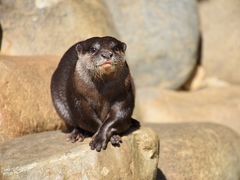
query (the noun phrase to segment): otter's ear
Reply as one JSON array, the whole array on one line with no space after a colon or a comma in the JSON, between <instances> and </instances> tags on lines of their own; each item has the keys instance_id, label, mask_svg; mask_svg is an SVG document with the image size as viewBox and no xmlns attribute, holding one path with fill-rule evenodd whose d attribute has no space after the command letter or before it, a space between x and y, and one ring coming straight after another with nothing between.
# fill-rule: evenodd
<instances>
[{"instance_id":1,"label":"otter's ear","mask_svg":"<svg viewBox=\"0 0 240 180\"><path fill-rule=\"evenodd\" d=\"M127 48L127 47L126 43L122 42L122 46L123 52L125 52Z\"/></svg>"},{"instance_id":2,"label":"otter's ear","mask_svg":"<svg viewBox=\"0 0 240 180\"><path fill-rule=\"evenodd\" d=\"M82 51L83 49L81 44L77 44L75 48L78 55L82 54Z\"/></svg>"}]
</instances>

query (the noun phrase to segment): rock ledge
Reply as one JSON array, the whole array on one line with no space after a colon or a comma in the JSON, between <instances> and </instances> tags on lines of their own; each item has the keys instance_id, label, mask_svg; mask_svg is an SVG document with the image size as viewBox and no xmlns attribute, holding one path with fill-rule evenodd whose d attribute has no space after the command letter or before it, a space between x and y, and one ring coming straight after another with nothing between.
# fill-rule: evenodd
<instances>
[{"instance_id":1,"label":"rock ledge","mask_svg":"<svg viewBox=\"0 0 240 180\"><path fill-rule=\"evenodd\" d=\"M123 137L123 142L120 148L116 148L109 144L107 150L99 152L90 150L89 144L90 138L85 139L85 141L81 143L74 143L66 142L64 134L59 131L53 131L30 135L24 136L15 140L1 144L0 151L0 179L37 179L63 179L156 179L159 145L158 137L150 128L142 128L132 133Z\"/></svg>"}]
</instances>

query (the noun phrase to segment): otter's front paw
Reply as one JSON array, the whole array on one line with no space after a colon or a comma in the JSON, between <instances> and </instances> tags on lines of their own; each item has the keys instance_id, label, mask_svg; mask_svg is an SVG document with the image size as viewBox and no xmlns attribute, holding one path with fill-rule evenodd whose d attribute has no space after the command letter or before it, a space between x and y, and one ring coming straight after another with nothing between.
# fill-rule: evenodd
<instances>
[{"instance_id":1,"label":"otter's front paw","mask_svg":"<svg viewBox=\"0 0 240 180\"><path fill-rule=\"evenodd\" d=\"M96 149L96 151L100 152L102 148L104 150L105 150L107 146L108 141L106 137L107 136L105 136L102 134L97 133L93 136L92 140L89 145L90 145L90 146L92 150Z\"/></svg>"}]
</instances>

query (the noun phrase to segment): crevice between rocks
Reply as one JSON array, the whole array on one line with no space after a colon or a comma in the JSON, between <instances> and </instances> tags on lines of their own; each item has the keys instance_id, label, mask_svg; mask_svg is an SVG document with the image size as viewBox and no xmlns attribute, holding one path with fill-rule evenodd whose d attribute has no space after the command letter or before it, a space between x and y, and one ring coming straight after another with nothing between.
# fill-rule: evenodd
<instances>
[{"instance_id":1,"label":"crevice between rocks","mask_svg":"<svg viewBox=\"0 0 240 180\"><path fill-rule=\"evenodd\" d=\"M161 169L158 168L157 171L157 178L155 179L160 180L167 180L165 175L164 174Z\"/></svg>"},{"instance_id":2,"label":"crevice between rocks","mask_svg":"<svg viewBox=\"0 0 240 180\"><path fill-rule=\"evenodd\" d=\"M198 68L198 67L202 66L202 58L203 40L202 33L200 32L199 31L198 47L197 46L196 57L196 62L195 66L190 74L189 78L187 80L178 90L182 91L186 91L190 90L190 87L193 81L196 76Z\"/></svg>"},{"instance_id":3,"label":"crevice between rocks","mask_svg":"<svg viewBox=\"0 0 240 180\"><path fill-rule=\"evenodd\" d=\"M2 27L0 22L0 51L1 53L1 48L3 35L3 32ZM0 2L1 4L1 0Z\"/></svg>"}]
</instances>

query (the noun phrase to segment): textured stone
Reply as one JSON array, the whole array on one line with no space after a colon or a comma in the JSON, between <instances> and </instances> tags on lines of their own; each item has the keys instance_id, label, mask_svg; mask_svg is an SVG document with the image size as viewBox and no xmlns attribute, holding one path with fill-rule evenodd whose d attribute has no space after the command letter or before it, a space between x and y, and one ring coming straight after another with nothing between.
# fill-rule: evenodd
<instances>
[{"instance_id":1,"label":"textured stone","mask_svg":"<svg viewBox=\"0 0 240 180\"><path fill-rule=\"evenodd\" d=\"M240 73L239 69L240 65L240 30L240 0L209 0L207 1L201 1L199 8L200 15L202 28L203 42L203 64L206 69L208 76L212 76L233 83L240 83Z\"/></svg>"},{"instance_id":2,"label":"textured stone","mask_svg":"<svg viewBox=\"0 0 240 180\"><path fill-rule=\"evenodd\" d=\"M3 179L150 179L155 179L157 171L158 153L158 136L151 129L143 128L123 137L123 142L120 147L114 147L109 144L107 150L99 152L90 150L89 142L89 138L85 139L85 141L81 143L73 143L67 142L63 133L59 132L48 132L25 136L3 144L0 147L0 172Z\"/></svg>"},{"instance_id":3,"label":"textured stone","mask_svg":"<svg viewBox=\"0 0 240 180\"><path fill-rule=\"evenodd\" d=\"M59 59L58 57L18 57L0 56L0 143L4 141L24 134L49 130L58 129L62 126L62 122L56 114L51 101L50 90L50 79Z\"/></svg>"},{"instance_id":4,"label":"textured stone","mask_svg":"<svg viewBox=\"0 0 240 180\"><path fill-rule=\"evenodd\" d=\"M111 21L110 16L104 5L101 1L95 0L82 1L76 0L67 0L69 1L61 0L23 0L1 0L0 7L0 19L4 33L2 45L2 53L12 55L61 55L73 44L79 41L93 36L116 35L114 28Z\"/></svg>"},{"instance_id":5,"label":"textured stone","mask_svg":"<svg viewBox=\"0 0 240 180\"><path fill-rule=\"evenodd\" d=\"M154 122L169 123L178 122L176 123L185 122L210 122L222 124L227 126L231 128L240 133L240 87L236 86L224 86L226 87L210 88L202 89L197 91L191 92L178 92L163 90L156 88L141 88L137 89L136 117L141 120L145 122Z\"/></svg>"},{"instance_id":6,"label":"textured stone","mask_svg":"<svg viewBox=\"0 0 240 180\"><path fill-rule=\"evenodd\" d=\"M183 180L187 179L192 180L240 180L240 138L238 134L226 127L219 125L207 123L197 123L193 124L189 123L183 123L181 124L152 124L151 127L158 133L161 140L160 147L159 170L158 179L162 180L166 179Z\"/></svg>"},{"instance_id":7,"label":"textured stone","mask_svg":"<svg viewBox=\"0 0 240 180\"><path fill-rule=\"evenodd\" d=\"M175 89L180 87L189 77L196 63L196 57L199 35L198 15L197 10L197 4L195 0L183 0L179 1L171 0L164 0L160 1L156 0L151 1L145 0L123 0L119 1L111 0L105 0L113 16L113 20L122 40L126 42L128 46L128 55L130 64L133 68L132 69L137 86L154 85L159 85L162 87Z\"/></svg>"}]
</instances>

